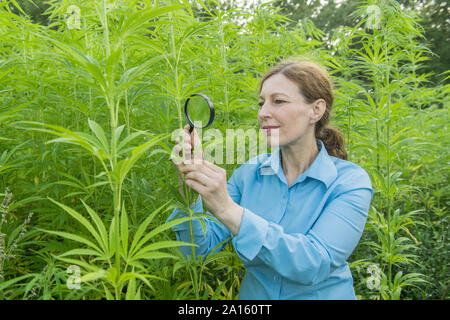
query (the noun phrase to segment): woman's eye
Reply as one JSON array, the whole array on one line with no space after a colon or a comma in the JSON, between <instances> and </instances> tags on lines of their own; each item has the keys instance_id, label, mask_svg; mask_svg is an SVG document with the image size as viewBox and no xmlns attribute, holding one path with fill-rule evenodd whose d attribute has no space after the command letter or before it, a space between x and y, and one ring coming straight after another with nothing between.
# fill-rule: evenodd
<instances>
[{"instance_id":1,"label":"woman's eye","mask_svg":"<svg viewBox=\"0 0 450 320\"><path fill-rule=\"evenodd\" d=\"M274 101L276 105L277 104L281 104L285 102L284 100L280 100L278 99Z\"/></svg>"},{"instance_id":2,"label":"woman's eye","mask_svg":"<svg viewBox=\"0 0 450 320\"><path fill-rule=\"evenodd\" d=\"M264 103L265 102L258 102L259 107L262 107Z\"/></svg>"}]
</instances>

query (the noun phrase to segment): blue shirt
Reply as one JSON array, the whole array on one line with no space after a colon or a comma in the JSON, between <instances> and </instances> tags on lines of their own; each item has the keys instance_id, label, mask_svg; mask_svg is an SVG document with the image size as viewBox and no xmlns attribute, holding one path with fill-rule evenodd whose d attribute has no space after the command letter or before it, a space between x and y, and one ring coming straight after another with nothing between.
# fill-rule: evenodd
<instances>
[{"instance_id":1,"label":"blue shirt","mask_svg":"<svg viewBox=\"0 0 450 320\"><path fill-rule=\"evenodd\" d=\"M237 254L242 260L247 271L240 288L239 299L356 299L350 269L346 261L356 246L363 232L373 192L371 182L367 173L357 164L328 155L322 140L316 139L319 150L319 154L307 170L299 176L289 187L281 165L279 147L271 154L264 154L251 159L235 170L228 182L228 191L232 199L245 209L239 231L235 236L217 220L204 218L206 226L205 235L199 221L194 220L194 240L197 245L196 255L206 255L220 242L230 237ZM189 223L185 222L174 227L178 240L190 242ZM167 220L187 214L179 210L175 209ZM193 208L195 212L202 212L202 204L200 200ZM191 254L191 247L179 247L185 255Z\"/></svg>"}]
</instances>

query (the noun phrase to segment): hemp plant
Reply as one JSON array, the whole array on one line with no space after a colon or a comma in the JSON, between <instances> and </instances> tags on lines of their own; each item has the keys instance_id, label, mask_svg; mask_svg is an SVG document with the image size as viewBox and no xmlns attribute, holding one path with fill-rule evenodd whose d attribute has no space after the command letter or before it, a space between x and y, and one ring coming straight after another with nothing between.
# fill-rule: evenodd
<instances>
[{"instance_id":1,"label":"hemp plant","mask_svg":"<svg viewBox=\"0 0 450 320\"><path fill-rule=\"evenodd\" d=\"M97 57L89 55L83 48L64 41L58 32L44 27L35 36L45 41L48 47L55 49L55 54L50 57L62 62L68 74L77 76L91 89L102 98L109 112L109 130L104 129L100 124L91 119L86 120L91 132L76 132L59 125L29 121L22 121L18 123L28 129L59 136L47 143L66 143L75 145L85 150L99 162L104 171L98 176L105 177L112 194L112 208L113 216L108 232L99 214L82 201L91 221L88 220L75 210L51 198L50 200L65 211L87 229L93 241L81 235L59 231L43 230L48 233L80 243L89 248L73 249L59 256L61 260L80 266L90 272L82 277L83 281L103 279L113 287L113 293L104 285L105 294L109 298L121 299L122 289L128 282L127 297L136 297L137 292L136 278L151 287L147 278L160 278L147 274L146 268L139 262L144 259L173 258L173 256L156 250L188 244L176 241L161 241L148 244L156 235L176 224L189 220L189 218L178 219L168 224L156 228L144 236L145 231L156 214L161 212L164 206L152 212L138 228L130 245L127 210L122 195L123 186L127 176L138 160L144 156L146 152L168 138L168 134L154 134L144 131L137 131L124 137L125 125L121 125L119 116L123 98L129 88L134 85L150 71L150 67L162 58L157 56L135 66L124 69L125 50L128 37L134 34L145 34L150 28L169 22L164 18L167 13L180 9L181 6L134 6L125 10L109 10L106 1L90 2L90 7L94 9L90 16L101 26L103 51L97 53ZM64 12L64 4L60 5L54 2L52 9L55 15L59 12ZM71 255L96 257L89 261L66 258ZM121 21L114 35L111 31L111 21ZM147 141L136 146L135 141L139 138ZM121 40L113 41L112 36ZM49 59L41 54L41 59Z\"/></svg>"},{"instance_id":2,"label":"hemp plant","mask_svg":"<svg viewBox=\"0 0 450 320\"><path fill-rule=\"evenodd\" d=\"M201 41L198 35L205 35L205 30L209 30L210 22L198 22L190 13L182 11L173 11L169 13L169 20L171 23L165 33L160 35L159 41L162 47L165 48L161 54L164 59L164 65L167 72L167 76L162 76L163 81L157 83L158 90L162 96L166 96L168 100L167 104L169 108L175 108L178 117L178 132L182 132L184 126L183 101L192 94L201 91L206 88L206 79L198 73L196 78L189 68L197 61L200 65L199 56L185 53L200 49L201 45L194 43L197 41ZM191 189L185 184L183 178L178 182L181 183L182 197L176 190L176 196L181 205L181 209L188 213L190 235L191 251L191 255L186 257L184 264L189 273L191 280L192 288L197 299L199 298L199 287L198 282L201 281L201 267L196 257L194 246L194 237L192 220L200 217L205 216L205 209L203 213L194 213L192 207L198 200L199 196L196 191ZM194 152L198 152L201 146L194 146ZM184 135L180 134L182 146L184 143ZM186 161L185 155L183 153L181 161ZM199 221L204 224L201 217ZM171 153L168 149L166 153Z\"/></svg>"},{"instance_id":3,"label":"hemp plant","mask_svg":"<svg viewBox=\"0 0 450 320\"><path fill-rule=\"evenodd\" d=\"M410 152L420 147L419 140L412 128L402 127L401 118L406 110L401 98L407 94L406 88L415 88L414 83L419 80L408 66L412 52L419 56L423 53L411 42L412 37L423 37L419 27L410 16L393 1L380 2L366 1L354 14L364 18L354 30L360 48L355 55L357 60L353 65L354 70L362 73L366 79L365 84L352 84L353 88L358 88L363 97L356 99L358 104L363 106L368 120L367 125L373 133L359 136L363 143L355 144L354 148L363 148L370 151L372 165L368 169L376 191L374 204L369 212L368 227L374 231L377 241L369 241L365 243L372 248L380 262L381 271L378 290L383 299L400 299L402 288L424 282L423 275L415 272L403 274L401 266L416 263L414 254L409 252L418 247L408 228L417 223L419 210L405 212L394 202L401 191L405 192L412 187L403 183L401 169L396 164L400 162L399 155L405 152ZM364 28L357 28L365 23ZM405 235L400 234L403 230Z\"/></svg>"}]
</instances>

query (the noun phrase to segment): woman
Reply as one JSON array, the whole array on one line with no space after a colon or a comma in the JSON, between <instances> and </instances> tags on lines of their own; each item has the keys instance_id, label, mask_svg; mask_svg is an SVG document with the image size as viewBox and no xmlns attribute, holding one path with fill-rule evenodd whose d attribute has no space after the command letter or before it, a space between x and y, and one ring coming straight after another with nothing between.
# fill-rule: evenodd
<instances>
[{"instance_id":1,"label":"woman","mask_svg":"<svg viewBox=\"0 0 450 320\"><path fill-rule=\"evenodd\" d=\"M333 100L333 91L331 82L325 71L315 63L307 61L286 61L272 68L262 79L260 90L258 120L266 135L268 145L278 147L273 153L258 156L256 161L245 163L235 171L227 183L225 170L211 163L201 160L201 152L197 156L197 161L189 163L174 162L180 175L188 186L198 192L204 201L206 208L220 223L205 218L206 228L205 235L199 221L194 221L194 237L197 248L196 254L205 255L221 242L230 236L238 256L242 259L247 271L240 288L239 299L356 299L350 269L346 261L358 243L364 228L373 192L370 180L366 172L356 164L347 161L341 132L328 126ZM188 222L173 227L179 240L191 241ZM186 125L185 143L184 147L186 156L190 160L193 140L198 143L199 139L195 132L191 138ZM195 212L202 212L202 204L199 200L194 207ZM176 209L168 219L185 214ZM178 141L175 147L178 153L182 149ZM184 247L185 254L190 253L190 248Z\"/></svg>"}]
</instances>

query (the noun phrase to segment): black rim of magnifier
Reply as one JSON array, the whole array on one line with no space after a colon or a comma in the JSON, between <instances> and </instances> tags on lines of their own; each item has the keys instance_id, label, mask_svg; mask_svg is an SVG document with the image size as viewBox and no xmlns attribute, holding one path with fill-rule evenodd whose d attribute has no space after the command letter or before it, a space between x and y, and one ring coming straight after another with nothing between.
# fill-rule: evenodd
<instances>
[{"instance_id":1,"label":"black rim of magnifier","mask_svg":"<svg viewBox=\"0 0 450 320\"><path fill-rule=\"evenodd\" d=\"M203 98L207 103L210 109L210 116L209 121L205 126L201 127L201 129L205 128L212 124L213 121L215 116L215 110L213 104L211 100L207 95L200 93L197 93L193 94L186 100L184 108L185 115L187 119L190 126L189 134L190 133L191 133L195 127L189 116L188 109L189 102L191 98L195 96L199 96Z\"/></svg>"}]
</instances>

